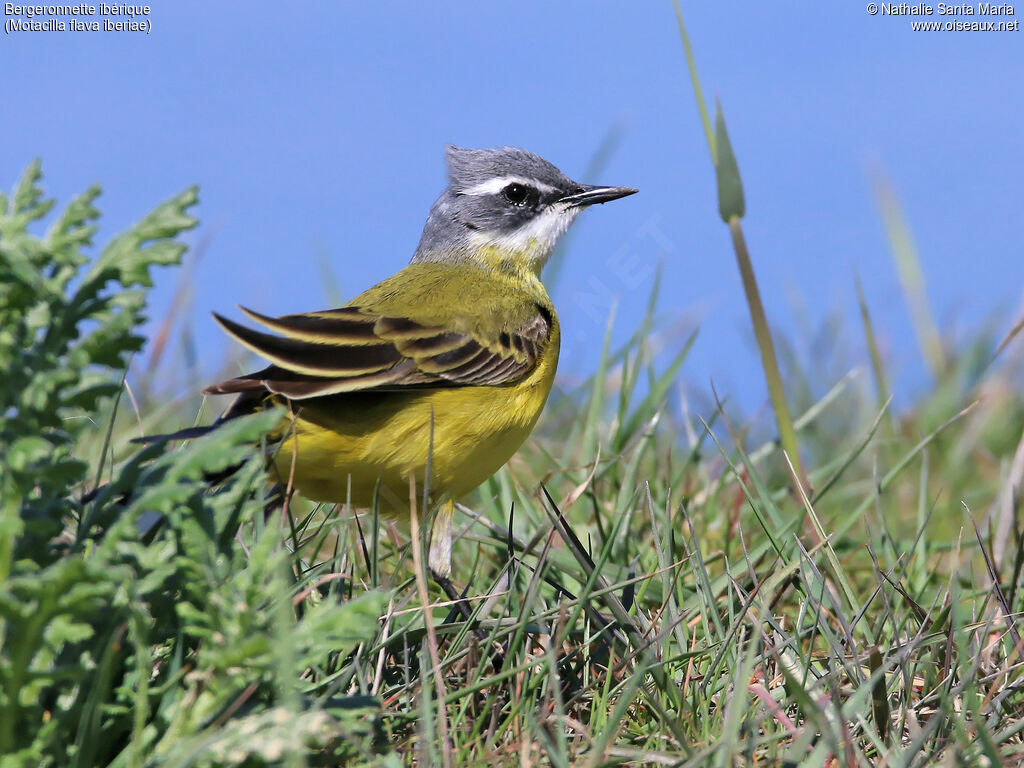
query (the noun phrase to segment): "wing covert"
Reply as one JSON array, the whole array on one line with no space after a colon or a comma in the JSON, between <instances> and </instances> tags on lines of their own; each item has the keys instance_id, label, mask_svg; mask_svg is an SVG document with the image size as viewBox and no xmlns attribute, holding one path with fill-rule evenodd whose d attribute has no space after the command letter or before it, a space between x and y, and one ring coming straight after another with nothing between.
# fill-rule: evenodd
<instances>
[{"instance_id":1,"label":"wing covert","mask_svg":"<svg viewBox=\"0 0 1024 768\"><path fill-rule=\"evenodd\" d=\"M229 335L272 364L262 370L207 387L204 394L223 394L264 390L296 400L357 391L396 391L420 388L463 386L497 386L522 380L534 368L552 329L549 314L538 305L534 315L518 327L491 333L484 331L464 332L403 317L389 316L354 307L273 318L242 308L248 317L274 333L255 330L213 313L216 320Z\"/></svg>"}]
</instances>

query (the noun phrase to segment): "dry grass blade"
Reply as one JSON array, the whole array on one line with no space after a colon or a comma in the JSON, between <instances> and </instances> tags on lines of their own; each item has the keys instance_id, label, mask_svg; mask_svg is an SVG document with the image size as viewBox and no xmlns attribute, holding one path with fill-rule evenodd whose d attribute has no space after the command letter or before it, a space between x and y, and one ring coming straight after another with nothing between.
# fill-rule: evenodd
<instances>
[{"instance_id":1,"label":"dry grass blade","mask_svg":"<svg viewBox=\"0 0 1024 768\"><path fill-rule=\"evenodd\" d=\"M1010 465L1010 469L999 499L999 514L993 546L993 555L997 569L1002 565L1005 549L1016 521L1024 485L1024 431L1017 445L1013 458Z\"/></svg>"},{"instance_id":2,"label":"dry grass blade","mask_svg":"<svg viewBox=\"0 0 1024 768\"><path fill-rule=\"evenodd\" d=\"M882 657L878 646L872 646L869 651L868 658L868 664L873 676L878 676L872 688L872 713L876 729L888 743L890 723L890 711L887 693Z\"/></svg>"},{"instance_id":3,"label":"dry grass blade","mask_svg":"<svg viewBox=\"0 0 1024 768\"><path fill-rule=\"evenodd\" d=\"M1021 636L1017 627L1013 612L1009 605L1001 586L1001 580L996 566L987 546L986 546L980 530L974 517L970 515L971 522L986 566L991 586L1007 624L1015 648L1021 649Z\"/></svg>"},{"instance_id":4,"label":"dry grass blade","mask_svg":"<svg viewBox=\"0 0 1024 768\"><path fill-rule=\"evenodd\" d=\"M442 745L442 758L445 768L452 768L451 750L451 744L448 726L449 719L446 709L447 692L441 668L438 642L431 612L431 606L424 573L424 562L422 554L421 533L417 508L417 496L415 478L411 474L409 479L410 493L410 515L411 537L416 584L422 608L423 618L426 630L428 648L433 669L433 674L436 693L436 705L439 709L437 720L439 725ZM424 711L424 716L429 716L429 712Z\"/></svg>"},{"instance_id":5,"label":"dry grass blade","mask_svg":"<svg viewBox=\"0 0 1024 768\"><path fill-rule=\"evenodd\" d=\"M1024 330L1024 314L1014 324L1001 341L992 355L989 361L989 367L996 360L1015 338L1018 335Z\"/></svg>"}]
</instances>

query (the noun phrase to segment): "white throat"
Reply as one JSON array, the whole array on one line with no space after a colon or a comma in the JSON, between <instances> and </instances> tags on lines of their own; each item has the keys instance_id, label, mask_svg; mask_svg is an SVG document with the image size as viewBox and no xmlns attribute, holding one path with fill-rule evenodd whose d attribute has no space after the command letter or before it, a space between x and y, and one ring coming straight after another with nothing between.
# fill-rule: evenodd
<instances>
[{"instance_id":1,"label":"white throat","mask_svg":"<svg viewBox=\"0 0 1024 768\"><path fill-rule=\"evenodd\" d=\"M515 231L503 233L491 233L478 230L470 233L470 242L477 247L492 247L515 253L522 253L546 261L553 251L558 240L565 232L582 209L575 207L568 207L555 203Z\"/></svg>"}]
</instances>

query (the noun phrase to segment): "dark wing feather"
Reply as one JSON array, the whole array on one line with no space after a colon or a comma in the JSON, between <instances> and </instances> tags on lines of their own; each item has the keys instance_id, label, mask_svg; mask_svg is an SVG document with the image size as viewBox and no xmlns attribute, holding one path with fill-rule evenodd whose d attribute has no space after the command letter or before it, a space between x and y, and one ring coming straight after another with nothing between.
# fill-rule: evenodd
<instances>
[{"instance_id":1,"label":"dark wing feather","mask_svg":"<svg viewBox=\"0 0 1024 768\"><path fill-rule=\"evenodd\" d=\"M215 318L229 335L273 364L262 370L207 387L205 394L223 394L264 390L296 400L355 391L390 391L416 388L458 386L493 386L520 381L535 367L538 355L551 332L549 315L538 305L536 315L518 329L498 331L489 339L483 334L460 332L399 317L390 317L352 307L300 315L272 318L243 308L243 313L280 336L257 331L215 314Z\"/></svg>"},{"instance_id":2,"label":"dark wing feather","mask_svg":"<svg viewBox=\"0 0 1024 768\"><path fill-rule=\"evenodd\" d=\"M253 330L214 313L215 318L227 332L248 348L279 366L295 372L309 375L329 377L353 377L373 374L392 367L401 360L402 356L393 344L385 342L371 335L372 343L351 343L349 335L344 331L337 341L328 341L331 337L323 332L312 332L307 335L276 336ZM327 353L335 349L346 349L346 355L333 355Z\"/></svg>"}]
</instances>

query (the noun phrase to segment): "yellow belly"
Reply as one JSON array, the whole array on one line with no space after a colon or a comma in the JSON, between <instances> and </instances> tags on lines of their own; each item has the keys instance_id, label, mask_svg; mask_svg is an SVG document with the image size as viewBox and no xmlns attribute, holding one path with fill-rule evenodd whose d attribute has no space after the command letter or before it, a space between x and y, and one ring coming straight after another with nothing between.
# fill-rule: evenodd
<instances>
[{"instance_id":1,"label":"yellow belly","mask_svg":"<svg viewBox=\"0 0 1024 768\"><path fill-rule=\"evenodd\" d=\"M291 476L298 491L311 500L338 503L349 501L356 508L370 508L379 481L379 509L382 514L408 514L409 502L409 476L415 476L418 497L423 491L429 455L431 464L430 493L432 500L461 497L478 486L507 462L531 432L551 390L558 353L557 336L531 375L518 383L500 386L426 389L403 392L364 392L293 402L299 413L293 423L283 425L280 447L275 463L280 480L286 483Z\"/></svg>"}]
</instances>

